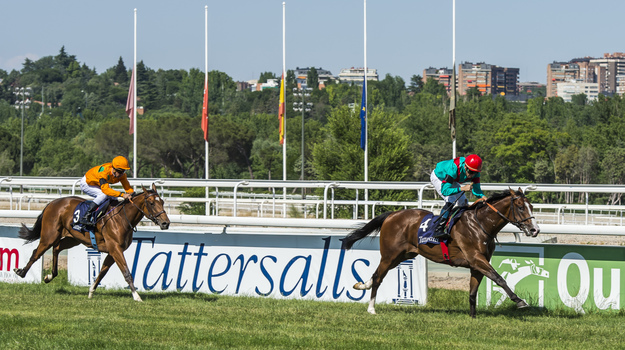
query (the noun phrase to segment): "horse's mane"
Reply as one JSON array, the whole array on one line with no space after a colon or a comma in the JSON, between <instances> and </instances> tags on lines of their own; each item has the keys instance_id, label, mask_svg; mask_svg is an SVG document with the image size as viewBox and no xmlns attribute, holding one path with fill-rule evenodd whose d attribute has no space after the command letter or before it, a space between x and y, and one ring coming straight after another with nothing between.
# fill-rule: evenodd
<instances>
[{"instance_id":1,"label":"horse's mane","mask_svg":"<svg viewBox=\"0 0 625 350\"><path fill-rule=\"evenodd\" d=\"M524 195L522 191L515 191L511 192L510 190L505 190L503 191L494 193L485 201L475 202L467 209L471 210L474 209L478 209L486 205L486 203L492 204L502 199L512 195L512 193L513 193L518 196L522 196Z\"/></svg>"}]
</instances>

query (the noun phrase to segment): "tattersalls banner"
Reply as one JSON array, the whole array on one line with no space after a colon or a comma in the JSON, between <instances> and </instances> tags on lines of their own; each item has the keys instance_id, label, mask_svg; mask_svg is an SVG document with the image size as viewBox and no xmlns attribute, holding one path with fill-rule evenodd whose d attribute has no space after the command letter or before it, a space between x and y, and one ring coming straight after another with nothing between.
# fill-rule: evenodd
<instances>
[{"instance_id":1,"label":"tattersalls banner","mask_svg":"<svg viewBox=\"0 0 625 350\"><path fill-rule=\"evenodd\" d=\"M491 260L491 264L506 281L511 289L521 298L527 301L530 306L537 307L572 309L582 314L590 310L618 310L625 305L625 296L621 293L625 288L623 274L625 270L625 247L551 244L502 244L502 248L498 246ZM478 305L498 307L508 299L504 291L488 278L484 278L478 291Z\"/></svg>"},{"instance_id":2,"label":"tattersalls banner","mask_svg":"<svg viewBox=\"0 0 625 350\"><path fill-rule=\"evenodd\" d=\"M288 234L226 233L143 232L139 231L125 255L138 290L195 292L281 298L290 298L335 301L348 301L369 302L370 291L355 290L351 286L360 281L367 281L378 266L380 257L376 240L364 241L348 251L341 249L341 236L305 235L298 233ZM378 292L377 301L402 304L422 304L426 302L427 291L426 261L420 257L405 262L387 274ZM68 255L68 275L71 283L79 285L91 285L99 272L104 255L82 246L71 249ZM114 288L126 288L127 284L115 264L101 283L101 287Z\"/></svg>"},{"instance_id":3,"label":"tattersalls banner","mask_svg":"<svg viewBox=\"0 0 625 350\"><path fill-rule=\"evenodd\" d=\"M16 237L20 227L6 227L0 227L0 282L11 283L29 282L34 283L41 283L42 277L42 273L43 257L34 263L24 278L20 278L13 270L16 268L23 268L28 262L34 249L38 246L39 240L26 244L24 240Z\"/></svg>"}]
</instances>

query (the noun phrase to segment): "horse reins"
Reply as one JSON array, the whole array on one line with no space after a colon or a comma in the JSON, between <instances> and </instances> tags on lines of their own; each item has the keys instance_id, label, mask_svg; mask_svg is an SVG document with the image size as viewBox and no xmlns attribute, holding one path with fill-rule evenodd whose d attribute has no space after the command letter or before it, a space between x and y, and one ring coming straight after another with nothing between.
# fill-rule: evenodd
<instances>
[{"instance_id":1,"label":"horse reins","mask_svg":"<svg viewBox=\"0 0 625 350\"><path fill-rule=\"evenodd\" d=\"M161 211L152 216L151 216L146 213L133 202L131 198L127 200L134 206L146 217L156 224L158 223L155 221L158 216L166 212L163 210ZM134 228L129 219L125 209L125 205L121 204L123 205L118 206L119 210L118 212L113 214L109 216L109 220L115 215L119 214L123 208L124 216L125 218L130 227L136 232L136 228L135 226ZM144 203L149 197L157 195L156 194L156 193L152 193L144 198ZM108 224L108 219L103 225L104 226L107 222ZM143 192L146 193L148 192Z\"/></svg>"},{"instance_id":2,"label":"horse reins","mask_svg":"<svg viewBox=\"0 0 625 350\"><path fill-rule=\"evenodd\" d=\"M536 218L534 216L530 216L521 220L515 221L510 219L499 211L499 210L489 203L484 203L503 219L509 223L511 223L518 228L522 230L524 229L519 225L525 221ZM518 210L516 206L514 206L514 201L517 199L522 198L522 196L516 196L511 198L510 204L514 219L517 217L516 211ZM483 227L481 223L477 218L477 209L475 212L475 217L478 224L485 234L490 235Z\"/></svg>"},{"instance_id":3,"label":"horse reins","mask_svg":"<svg viewBox=\"0 0 625 350\"><path fill-rule=\"evenodd\" d=\"M157 213L152 216L149 215L136 205L132 200L133 199L129 199L129 202L134 206L146 217L156 224L157 224L156 219L159 216L164 213L165 213L165 210L164 209ZM152 196L156 196L156 193L152 193L144 197L144 203L146 203L147 199Z\"/></svg>"}]
</instances>

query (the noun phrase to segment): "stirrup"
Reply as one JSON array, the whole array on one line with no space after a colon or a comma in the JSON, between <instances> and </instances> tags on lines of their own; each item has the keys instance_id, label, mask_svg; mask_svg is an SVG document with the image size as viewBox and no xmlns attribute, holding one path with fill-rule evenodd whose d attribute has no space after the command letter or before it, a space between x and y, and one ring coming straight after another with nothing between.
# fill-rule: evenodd
<instances>
[{"instance_id":1,"label":"stirrup","mask_svg":"<svg viewBox=\"0 0 625 350\"><path fill-rule=\"evenodd\" d=\"M85 216L84 216L79 219L79 224L90 226L95 226L95 223L93 219L88 217L93 215L89 214Z\"/></svg>"}]
</instances>

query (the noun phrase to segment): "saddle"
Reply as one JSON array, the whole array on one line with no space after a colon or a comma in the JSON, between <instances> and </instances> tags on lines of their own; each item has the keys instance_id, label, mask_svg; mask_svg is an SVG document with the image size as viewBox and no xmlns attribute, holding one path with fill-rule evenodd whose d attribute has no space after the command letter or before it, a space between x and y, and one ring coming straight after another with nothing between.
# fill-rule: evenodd
<instances>
[{"instance_id":1,"label":"saddle","mask_svg":"<svg viewBox=\"0 0 625 350\"><path fill-rule=\"evenodd\" d=\"M83 213L87 211L89 206L90 201L85 201L78 203L74 211L72 226L73 229L80 232L88 232L91 240L93 249L98 251L98 247L96 243L95 234L95 226L81 224L79 221ZM97 224L98 221L103 218L110 208L116 207L121 202L113 201L108 197L102 204L98 206L92 215L96 217L94 221Z\"/></svg>"},{"instance_id":2,"label":"saddle","mask_svg":"<svg viewBox=\"0 0 625 350\"><path fill-rule=\"evenodd\" d=\"M448 242L450 238L447 238L443 240L433 237L437 225L441 217L433 214L434 213L429 213L423 218L419 227L418 234L418 244L439 244L442 242ZM449 233L453 226L460 218L463 212L469 208L467 207L457 207L451 214L449 218L445 227L445 231Z\"/></svg>"}]
</instances>

